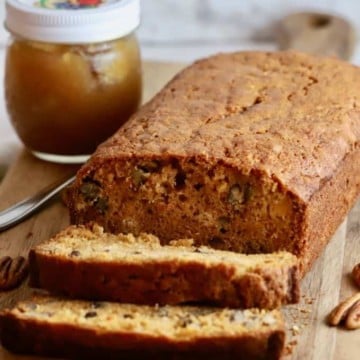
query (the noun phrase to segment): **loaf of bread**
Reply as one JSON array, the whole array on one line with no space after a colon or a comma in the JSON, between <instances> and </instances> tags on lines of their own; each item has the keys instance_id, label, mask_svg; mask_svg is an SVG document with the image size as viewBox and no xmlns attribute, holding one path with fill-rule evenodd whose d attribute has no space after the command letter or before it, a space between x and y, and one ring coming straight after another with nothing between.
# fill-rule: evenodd
<instances>
[{"instance_id":1,"label":"loaf of bread","mask_svg":"<svg viewBox=\"0 0 360 360\"><path fill-rule=\"evenodd\" d=\"M152 359L230 359L263 360L279 359L284 345L285 331L281 313L277 310L268 311L255 309L249 310L235 310L214 308L157 306L153 307L128 304L97 302L73 301L47 297L43 297L20 303L13 309L0 313L0 339L5 347L13 352L79 359Z\"/></svg>"},{"instance_id":2,"label":"loaf of bread","mask_svg":"<svg viewBox=\"0 0 360 360\"><path fill-rule=\"evenodd\" d=\"M143 304L176 304L190 302L205 302L222 306L241 308L274 308L285 304L297 302L299 298L299 278L296 257L290 253L282 252L264 255L244 255L202 247L196 248L191 246L191 240L180 240L167 246L161 246L158 238L152 235L142 234L136 237L132 235L115 235L104 233L101 227L94 225L90 227L78 226L71 226L57 235L52 239L35 247L30 253L30 281L32 286L76 298L115 301Z\"/></svg>"},{"instance_id":3,"label":"loaf of bread","mask_svg":"<svg viewBox=\"0 0 360 360\"><path fill-rule=\"evenodd\" d=\"M101 146L78 173L69 203L72 222L79 224L93 220L105 227L106 231L138 234L142 232L154 233L165 243L177 238L193 238L196 244L245 253L269 253L285 249L299 257L302 274L308 269L353 205L360 191L360 69L336 59L315 57L295 52L241 52L215 56L197 62L180 73L148 103L141 108L116 134Z\"/></svg>"}]
</instances>

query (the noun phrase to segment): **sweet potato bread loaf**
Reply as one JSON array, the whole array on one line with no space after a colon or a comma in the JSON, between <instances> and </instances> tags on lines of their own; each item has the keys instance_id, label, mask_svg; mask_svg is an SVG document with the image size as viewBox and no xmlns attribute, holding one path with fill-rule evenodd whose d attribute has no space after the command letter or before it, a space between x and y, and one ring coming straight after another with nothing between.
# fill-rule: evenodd
<instances>
[{"instance_id":1,"label":"sweet potato bread loaf","mask_svg":"<svg viewBox=\"0 0 360 360\"><path fill-rule=\"evenodd\" d=\"M101 227L94 225L89 227L79 226L71 226L48 241L37 246L30 251L30 285L76 298L116 301L143 304L176 304L188 302L206 302L217 305L240 308L272 308L299 301L299 280L296 256L286 252L262 255L247 255L211 249L203 246L198 248L191 246L191 240L178 240L170 246L161 246L158 238L149 234L141 234L135 238L132 234L124 235L115 235L104 233Z\"/></svg>"},{"instance_id":2,"label":"sweet potato bread loaf","mask_svg":"<svg viewBox=\"0 0 360 360\"><path fill-rule=\"evenodd\" d=\"M271 252L282 250L290 251L300 258L302 274L309 268L356 200L360 189L360 69L335 59L315 57L295 52L266 53L262 52L240 52L232 54L219 55L197 62L179 74L110 139L99 147L95 153L78 173L69 204L72 223L83 223L94 220L111 232L154 233L165 243L177 238L194 238L196 245L205 244L216 248L248 253Z\"/></svg>"},{"instance_id":3,"label":"sweet potato bread loaf","mask_svg":"<svg viewBox=\"0 0 360 360\"><path fill-rule=\"evenodd\" d=\"M13 352L80 359L184 359L222 359L265 360L280 359L285 337L284 324L281 314L278 310L269 311L256 309L246 310L235 310L211 308L158 306L154 307L124 304L62 300L57 298L44 297L20 303L13 309L0 313L0 338L4 346Z\"/></svg>"}]
</instances>

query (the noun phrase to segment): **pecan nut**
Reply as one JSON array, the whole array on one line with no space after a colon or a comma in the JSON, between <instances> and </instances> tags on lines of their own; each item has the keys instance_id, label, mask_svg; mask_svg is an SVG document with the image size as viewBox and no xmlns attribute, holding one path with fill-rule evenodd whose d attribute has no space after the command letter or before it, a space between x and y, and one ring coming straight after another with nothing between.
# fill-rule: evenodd
<instances>
[{"instance_id":1,"label":"pecan nut","mask_svg":"<svg viewBox=\"0 0 360 360\"><path fill-rule=\"evenodd\" d=\"M359 301L351 308L348 314L345 325L347 329L349 329L351 330L360 328L360 301Z\"/></svg>"},{"instance_id":2,"label":"pecan nut","mask_svg":"<svg viewBox=\"0 0 360 360\"><path fill-rule=\"evenodd\" d=\"M242 204L243 205L246 204L250 199L252 195L252 189L250 184L247 183L243 185L236 184L231 186L228 196L228 202L233 206L236 208L240 208Z\"/></svg>"},{"instance_id":3,"label":"pecan nut","mask_svg":"<svg viewBox=\"0 0 360 360\"><path fill-rule=\"evenodd\" d=\"M328 320L329 324L333 326L337 326L343 322L347 329L355 329L360 327L360 292L355 294L339 304L330 314Z\"/></svg>"},{"instance_id":4,"label":"pecan nut","mask_svg":"<svg viewBox=\"0 0 360 360\"><path fill-rule=\"evenodd\" d=\"M27 262L25 258L21 256L15 257L17 258L12 258L8 256L0 257L0 290L8 290L13 289L21 284L27 275L28 271L28 267Z\"/></svg>"},{"instance_id":5,"label":"pecan nut","mask_svg":"<svg viewBox=\"0 0 360 360\"><path fill-rule=\"evenodd\" d=\"M356 285L360 288L360 263L358 264L353 268L352 272L352 276Z\"/></svg>"}]
</instances>

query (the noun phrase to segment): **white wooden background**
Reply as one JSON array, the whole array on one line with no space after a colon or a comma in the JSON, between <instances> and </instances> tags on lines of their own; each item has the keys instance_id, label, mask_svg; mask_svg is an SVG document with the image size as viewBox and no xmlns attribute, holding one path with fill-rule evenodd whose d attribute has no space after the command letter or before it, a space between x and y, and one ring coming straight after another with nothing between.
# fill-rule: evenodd
<instances>
[{"instance_id":1,"label":"white wooden background","mask_svg":"<svg viewBox=\"0 0 360 360\"><path fill-rule=\"evenodd\" d=\"M221 51L232 51L244 49L275 49L275 44L271 35L271 26L276 20L293 11L305 10L318 10L341 14L350 20L360 31L360 0L142 0L142 24L138 30L138 34L141 42L142 54L145 59L189 62L201 57ZM20 144L8 120L5 108L3 93L3 86L0 86L0 175L3 171L3 168L13 160ZM1 25L0 26L0 84L3 82L4 56L8 35ZM4 0L0 0L0 24L4 22ZM360 64L360 46L352 61Z\"/></svg>"}]
</instances>

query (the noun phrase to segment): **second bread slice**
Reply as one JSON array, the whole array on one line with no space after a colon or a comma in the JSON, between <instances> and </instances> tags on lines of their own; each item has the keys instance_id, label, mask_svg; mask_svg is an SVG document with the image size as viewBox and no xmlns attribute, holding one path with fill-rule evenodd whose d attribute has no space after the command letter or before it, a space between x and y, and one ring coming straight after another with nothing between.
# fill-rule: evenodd
<instances>
[{"instance_id":1,"label":"second bread slice","mask_svg":"<svg viewBox=\"0 0 360 360\"><path fill-rule=\"evenodd\" d=\"M30 281L33 286L77 298L126 302L141 304L175 304L191 302L206 302L223 306L247 308L254 307L273 309L285 304L298 302L299 297L299 280L297 258L288 252L258 255L247 255L211 249L206 247L195 248L191 244L191 240L179 240L163 247L158 238L148 234L142 234L136 237L130 234L124 235L105 234L100 226L92 226L71 226L48 241L31 250L30 255Z\"/></svg>"}]
</instances>

